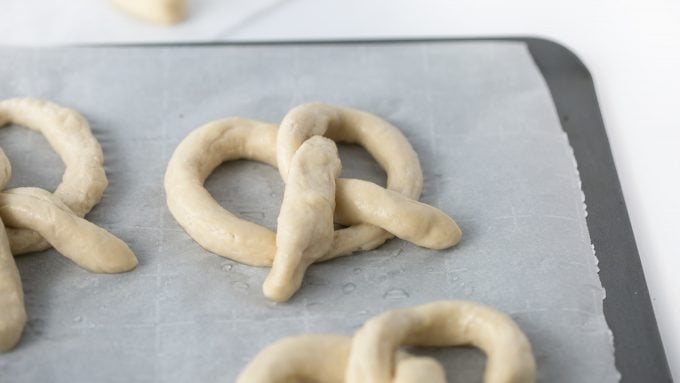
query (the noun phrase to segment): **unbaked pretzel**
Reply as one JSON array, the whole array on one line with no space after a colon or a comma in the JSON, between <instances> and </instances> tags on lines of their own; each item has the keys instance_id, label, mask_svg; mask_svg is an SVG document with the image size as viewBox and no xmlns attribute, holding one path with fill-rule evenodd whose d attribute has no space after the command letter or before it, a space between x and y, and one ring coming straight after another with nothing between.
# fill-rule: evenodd
<instances>
[{"instance_id":1,"label":"unbaked pretzel","mask_svg":"<svg viewBox=\"0 0 680 383\"><path fill-rule=\"evenodd\" d=\"M462 234L455 222L441 211L417 201L422 187L422 174L416 153L399 130L382 119L362 111L323 104L314 103L300 106L289 112L278 129L275 125L238 118L229 118L208 123L188 135L176 149L169 163L165 177L165 185L168 207L175 218L191 237L208 251L252 266L273 266L263 286L264 295L278 302L288 300L300 286L304 272L311 263L324 261L360 250L371 250L395 235L424 247L442 249L455 245ZM250 159L278 166L286 186L276 234L261 226L238 218L221 207L202 185L210 173L223 162L237 159ZM387 172L387 190L368 181L338 178L340 164L335 143L320 136L324 134L335 141L361 144ZM333 231L333 220L349 227Z\"/></svg>"},{"instance_id":2,"label":"unbaked pretzel","mask_svg":"<svg viewBox=\"0 0 680 383\"><path fill-rule=\"evenodd\" d=\"M103 165L103 155L101 147L91 132L87 121L76 111L61 107L55 104L31 98L17 98L0 101L0 127L10 123L23 126L41 132L64 163L65 169L61 182L53 193L55 197L62 201L72 212L81 217L88 213L100 200L108 184ZM12 253L16 255L44 250L50 247L49 243L33 230L7 228Z\"/></svg>"},{"instance_id":3,"label":"unbaked pretzel","mask_svg":"<svg viewBox=\"0 0 680 383\"><path fill-rule=\"evenodd\" d=\"M99 200L107 183L102 163L103 159L100 146L92 134L86 121L76 112L51 103L29 98L20 98L0 101L0 126L10 123L20 124L42 132L67 166L62 181L54 194L39 188L25 188L4 189L11 176L11 163L0 148L0 246L0 351L7 351L17 343L21 335L26 319L21 282L12 254L43 250L51 245L59 252L80 266L90 271L100 273L115 273L129 271L137 265L136 257L125 243L105 230L82 218Z\"/></svg>"},{"instance_id":4,"label":"unbaked pretzel","mask_svg":"<svg viewBox=\"0 0 680 383\"><path fill-rule=\"evenodd\" d=\"M332 335L307 335L287 338L279 341L262 350L246 367L239 376L237 383L285 383L301 381L319 383L358 383L362 382L379 383L446 383L443 367L435 360L428 357L415 357L398 349L402 346L431 346L440 347L469 345L477 347L486 353L487 359L484 383L530 383L535 381L535 362L528 339L510 317L489 307L477 303L462 301L439 301L411 308L388 311L369 320L352 338Z\"/></svg>"},{"instance_id":5,"label":"unbaked pretzel","mask_svg":"<svg viewBox=\"0 0 680 383\"><path fill-rule=\"evenodd\" d=\"M131 15L152 22L160 24L173 24L178 22L186 16L187 0L110 0L117 6Z\"/></svg>"}]
</instances>

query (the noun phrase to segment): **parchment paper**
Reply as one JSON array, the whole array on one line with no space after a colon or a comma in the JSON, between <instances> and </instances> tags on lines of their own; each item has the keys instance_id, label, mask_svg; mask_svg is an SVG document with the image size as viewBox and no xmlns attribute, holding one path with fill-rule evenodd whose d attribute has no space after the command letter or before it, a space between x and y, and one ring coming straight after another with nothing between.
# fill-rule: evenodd
<instances>
[{"instance_id":1,"label":"parchment paper","mask_svg":"<svg viewBox=\"0 0 680 383\"><path fill-rule=\"evenodd\" d=\"M532 341L541 382L615 382L619 376L614 366L612 338L602 311L603 291L585 220L585 210L573 153L559 124L550 95L525 46L519 43L446 42L369 44L26 49L0 48L0 98L29 95L46 98L81 111L89 120L104 149L110 185L100 203L87 218L125 239L141 260L136 271L116 276L89 274L52 251L17 258L26 294L29 322L19 347L0 358L0 381L41 381L230 382L259 350L281 337L309 332L351 334L367 319L389 308L411 306L439 299L469 299L489 304L512 315ZM165 207L162 179L167 162L178 142L199 125L220 117L240 116L276 122L293 106L313 99L370 110L401 127L419 154L425 174L423 200L454 216L465 234L459 246L442 252L422 249L400 240L391 240L381 248L310 267L301 291L288 304L273 304L262 297L260 286L268 270L244 266L204 251L181 230ZM265 165L242 161L222 165L206 182L210 191L227 209L274 229L283 189L277 171ZM0 142L13 163L13 185L56 187L64 168L41 135L18 127L0 129ZM484 355L473 349L425 350L445 361L449 382L479 382L484 365ZM384 183L385 175L362 148L342 147L343 176L364 178Z\"/></svg>"}]
</instances>

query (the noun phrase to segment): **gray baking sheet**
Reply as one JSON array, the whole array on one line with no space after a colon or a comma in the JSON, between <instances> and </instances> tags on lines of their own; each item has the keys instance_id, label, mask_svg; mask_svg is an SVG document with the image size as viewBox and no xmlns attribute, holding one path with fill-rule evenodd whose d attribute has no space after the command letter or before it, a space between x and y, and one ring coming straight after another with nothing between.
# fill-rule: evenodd
<instances>
[{"instance_id":1,"label":"gray baking sheet","mask_svg":"<svg viewBox=\"0 0 680 383\"><path fill-rule=\"evenodd\" d=\"M150 382L231 381L259 349L282 337L307 332L353 333L369 317L390 308L405 307L440 299L470 299L489 304L512 315L530 338L537 358L539 382L615 382L620 377L614 366L612 339L602 309L603 290L586 223L582 192L573 153L557 118L547 87L524 44L513 42L394 43L152 47L68 48L38 49L0 48L0 98L29 95L45 98L75 108L87 117L104 150L110 184L103 199L87 218L126 239L141 261L132 273L112 276L87 273L52 251L17 258L24 285L29 322L18 348L0 357L1 381L131 381ZM423 200L454 216L465 233L458 247L444 251L425 250L395 239L380 248L311 267L300 292L286 305L264 300L259 288L268 270L247 267L204 251L179 228L165 207L162 180L166 163L179 141L190 131L212 119L235 115L276 122L294 105L315 100L341 104L374 112L401 127L419 154L425 174ZM223 165L208 179L207 187L225 208L274 229L283 186L276 171L265 165L241 161ZM40 134L17 127L0 129L0 142L13 164L12 186L56 187L64 168ZM485 362L482 353L471 349L426 350L445 362L449 382L478 382ZM343 176L385 182L385 175L362 148L342 146Z\"/></svg>"}]
</instances>

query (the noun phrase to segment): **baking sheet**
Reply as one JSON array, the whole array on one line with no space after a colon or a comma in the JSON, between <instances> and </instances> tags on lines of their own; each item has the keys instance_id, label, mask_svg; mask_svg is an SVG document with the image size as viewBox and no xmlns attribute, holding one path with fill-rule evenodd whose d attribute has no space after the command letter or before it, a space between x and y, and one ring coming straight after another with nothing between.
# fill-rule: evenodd
<instances>
[{"instance_id":1,"label":"baking sheet","mask_svg":"<svg viewBox=\"0 0 680 383\"><path fill-rule=\"evenodd\" d=\"M389 308L410 306L438 299L471 299L490 304L511 314L530 337L537 357L540 382L617 382L610 334L602 312L603 292L585 221L583 199L571 149L556 117L550 95L524 44L518 43L436 43L118 48L0 49L0 97L31 95L52 99L85 113L104 149L110 185L101 204L88 217L125 239L141 259L136 272L118 276L91 275L52 252L19 257L18 262L23 278L30 321L19 348L0 358L0 375L15 381L43 380L60 381L231 381L258 350L280 337L305 332L353 333L366 319ZM426 175L423 199L455 217L465 233L462 243L454 249L439 252L421 249L395 239L376 250L311 267L300 293L289 304L272 304L261 297L260 285L268 270L246 267L203 251L179 228L163 205L162 174L174 147L190 130L211 119L235 115L277 122L290 107L313 99L367 109L397 124L418 151ZM210 191L227 208L273 229L283 187L276 171L264 165L238 161L221 166L206 183ZM15 127L0 130L0 141L12 161L15 175L11 185L56 186L63 168L40 135ZM482 354L472 350L449 350L433 352L445 361L450 382L479 381L484 362ZM355 147L342 147L343 175L384 182L384 175L366 153Z\"/></svg>"}]
</instances>

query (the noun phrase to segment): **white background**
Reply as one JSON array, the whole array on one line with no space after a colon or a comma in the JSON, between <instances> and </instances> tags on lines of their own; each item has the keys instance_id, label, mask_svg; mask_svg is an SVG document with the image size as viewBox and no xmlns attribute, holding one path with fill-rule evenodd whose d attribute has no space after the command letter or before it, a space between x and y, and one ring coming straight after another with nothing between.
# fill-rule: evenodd
<instances>
[{"instance_id":1,"label":"white background","mask_svg":"<svg viewBox=\"0 0 680 383\"><path fill-rule=\"evenodd\" d=\"M631 218L659 325L674 376L680 377L680 306L674 298L680 296L680 282L674 279L680 268L680 66L680 0L574 0L564 1L518 0L514 1L490 0L342 0L191 0L192 17L182 25L172 28L149 26L118 14L105 1L81 0L58 1L36 0L3 0L0 16L0 44L64 44L78 42L259 40L451 36L536 36L554 40L568 47L582 59L593 75L602 111Z\"/></svg>"}]
</instances>

